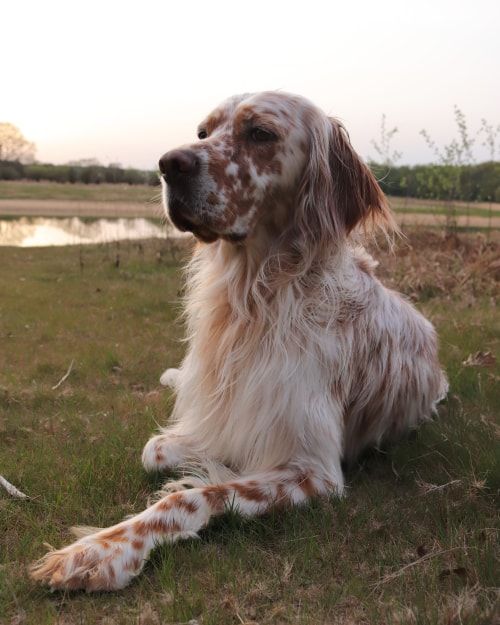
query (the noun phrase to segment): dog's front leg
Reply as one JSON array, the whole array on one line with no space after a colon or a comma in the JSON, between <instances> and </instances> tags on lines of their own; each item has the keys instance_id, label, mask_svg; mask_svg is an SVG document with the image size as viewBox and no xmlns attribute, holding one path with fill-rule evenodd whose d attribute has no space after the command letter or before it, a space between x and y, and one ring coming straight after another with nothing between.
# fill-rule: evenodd
<instances>
[{"instance_id":1,"label":"dog's front leg","mask_svg":"<svg viewBox=\"0 0 500 625\"><path fill-rule=\"evenodd\" d=\"M178 382L179 374L179 369L175 368L169 368L164 371L160 377L160 383L164 386L169 387L175 390L177 386Z\"/></svg>"},{"instance_id":2,"label":"dog's front leg","mask_svg":"<svg viewBox=\"0 0 500 625\"><path fill-rule=\"evenodd\" d=\"M152 437L146 444L142 453L142 464L147 471L162 471L173 468L187 461L195 460L200 456L194 450L192 445L186 438L173 433L167 428L159 434Z\"/></svg>"},{"instance_id":3,"label":"dog's front leg","mask_svg":"<svg viewBox=\"0 0 500 625\"><path fill-rule=\"evenodd\" d=\"M212 516L222 514L225 510L232 509L248 517L263 514L276 505L293 505L305 503L310 497L338 492L342 485L333 484L325 475L320 475L311 470L289 467L258 474L222 484L203 486L173 493L164 497L141 513L114 526L83 537L68 547L48 553L31 567L31 576L55 589L113 590L123 588L140 572L153 547L158 544L196 536L198 531L207 525Z\"/></svg>"}]
</instances>

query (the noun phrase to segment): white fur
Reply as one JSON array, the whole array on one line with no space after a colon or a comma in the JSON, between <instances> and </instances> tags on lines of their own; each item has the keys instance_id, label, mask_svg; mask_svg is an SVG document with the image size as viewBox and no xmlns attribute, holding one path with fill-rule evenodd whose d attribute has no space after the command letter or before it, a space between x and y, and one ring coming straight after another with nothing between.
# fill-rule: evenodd
<instances>
[{"instance_id":1,"label":"white fur","mask_svg":"<svg viewBox=\"0 0 500 625\"><path fill-rule=\"evenodd\" d=\"M167 387L174 388L176 387L178 378L179 370L175 368L169 368L164 371L160 378L160 384Z\"/></svg>"}]
</instances>

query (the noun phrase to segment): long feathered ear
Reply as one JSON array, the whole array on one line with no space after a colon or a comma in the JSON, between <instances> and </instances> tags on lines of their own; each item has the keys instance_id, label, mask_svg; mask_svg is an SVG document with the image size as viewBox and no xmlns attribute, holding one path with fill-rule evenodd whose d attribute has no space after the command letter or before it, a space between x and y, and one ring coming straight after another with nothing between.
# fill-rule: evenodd
<instances>
[{"instance_id":1,"label":"long feathered ear","mask_svg":"<svg viewBox=\"0 0 500 625\"><path fill-rule=\"evenodd\" d=\"M355 228L360 227L366 231L379 227L386 232L398 230L384 194L370 170L354 150L343 126L337 120L315 115L309 127L310 137L308 162L299 189L298 226L304 235L318 242L349 235Z\"/></svg>"},{"instance_id":2,"label":"long feathered ear","mask_svg":"<svg viewBox=\"0 0 500 625\"><path fill-rule=\"evenodd\" d=\"M375 227L382 227L385 231L397 229L392 213L388 205L386 197L370 169L362 160L352 147L347 132L341 123L334 119L330 119L331 129L330 148L329 155L331 175L333 180L333 197L334 207L348 235L356 226L360 225L367 229Z\"/></svg>"}]
</instances>

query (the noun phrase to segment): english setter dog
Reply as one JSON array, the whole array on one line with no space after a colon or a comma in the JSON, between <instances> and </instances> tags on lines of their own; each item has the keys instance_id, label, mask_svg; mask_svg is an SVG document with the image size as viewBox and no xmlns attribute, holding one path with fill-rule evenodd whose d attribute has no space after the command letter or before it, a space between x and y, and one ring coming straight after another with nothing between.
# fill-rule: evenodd
<instances>
[{"instance_id":1,"label":"english setter dog","mask_svg":"<svg viewBox=\"0 0 500 625\"><path fill-rule=\"evenodd\" d=\"M125 587L142 569L154 545L196 536L212 517L232 508L247 517L266 513L272 506L300 505L317 496L342 495L344 484L341 462L352 462L365 448L396 439L432 416L437 402L446 395L447 383L438 361L436 334L431 324L404 298L383 286L374 274L375 263L358 243L363 232L375 226L389 232L396 227L385 198L372 173L354 151L343 126L303 98L276 91L232 97L212 112L198 127L198 142L166 153L159 162L169 217L180 230L193 232L198 242L187 270L186 312L189 347L179 370L167 369L161 380L175 387L177 397L170 425L147 442L141 460L148 471L180 470L184 476L177 482L168 482L157 501L141 512L107 529L80 528L76 543L48 553L30 569L33 577L56 589L114 590Z\"/></svg>"}]
</instances>

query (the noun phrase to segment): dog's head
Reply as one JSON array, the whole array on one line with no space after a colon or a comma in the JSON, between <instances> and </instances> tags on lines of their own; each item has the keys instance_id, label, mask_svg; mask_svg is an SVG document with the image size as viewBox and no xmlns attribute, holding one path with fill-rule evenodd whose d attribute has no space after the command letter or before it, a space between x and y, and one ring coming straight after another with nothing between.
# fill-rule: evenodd
<instances>
[{"instance_id":1,"label":"dog's head","mask_svg":"<svg viewBox=\"0 0 500 625\"><path fill-rule=\"evenodd\" d=\"M371 172L352 148L345 130L339 122L328 117L303 97L278 92L265 92L232 97L215 110L198 126L198 142L166 153L160 160L159 165L166 193L165 199L171 219L178 229L192 231L201 241L212 242L219 238L235 242L243 241L262 226L277 236L293 231L295 237L313 238L318 241L349 234L356 226L370 219L390 224L392 219L383 194Z\"/></svg>"}]
</instances>

